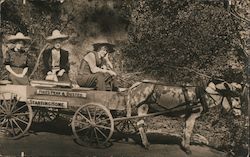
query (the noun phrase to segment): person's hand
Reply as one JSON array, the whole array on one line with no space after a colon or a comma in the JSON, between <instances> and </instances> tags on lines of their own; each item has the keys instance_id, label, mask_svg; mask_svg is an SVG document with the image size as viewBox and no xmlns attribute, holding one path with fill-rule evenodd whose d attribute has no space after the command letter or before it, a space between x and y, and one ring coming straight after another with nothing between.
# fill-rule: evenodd
<instances>
[{"instance_id":1,"label":"person's hand","mask_svg":"<svg viewBox=\"0 0 250 157\"><path fill-rule=\"evenodd\" d=\"M57 76L62 76L64 73L65 71L66 70L62 69L58 72Z\"/></svg>"},{"instance_id":2,"label":"person's hand","mask_svg":"<svg viewBox=\"0 0 250 157\"><path fill-rule=\"evenodd\" d=\"M58 82L58 79L56 75L54 74L48 74L45 79L46 80Z\"/></svg>"},{"instance_id":3,"label":"person's hand","mask_svg":"<svg viewBox=\"0 0 250 157\"><path fill-rule=\"evenodd\" d=\"M58 78L57 75L54 75L54 81L57 82L58 82Z\"/></svg>"},{"instance_id":4,"label":"person's hand","mask_svg":"<svg viewBox=\"0 0 250 157\"><path fill-rule=\"evenodd\" d=\"M50 71L46 73L48 74L46 75L49 75L54 74Z\"/></svg>"},{"instance_id":5,"label":"person's hand","mask_svg":"<svg viewBox=\"0 0 250 157\"><path fill-rule=\"evenodd\" d=\"M110 70L106 71L112 76L116 76L117 75L114 71Z\"/></svg>"}]
</instances>

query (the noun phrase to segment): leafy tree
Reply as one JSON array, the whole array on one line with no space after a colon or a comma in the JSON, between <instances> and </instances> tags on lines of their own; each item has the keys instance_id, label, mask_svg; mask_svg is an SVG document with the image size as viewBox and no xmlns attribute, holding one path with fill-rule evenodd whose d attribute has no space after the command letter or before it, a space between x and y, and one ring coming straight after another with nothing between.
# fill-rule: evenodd
<instances>
[{"instance_id":1,"label":"leafy tree","mask_svg":"<svg viewBox=\"0 0 250 157\"><path fill-rule=\"evenodd\" d=\"M238 41L239 35L237 31L237 22L235 22L229 13L223 8L223 4L205 3L189 1L165 0L156 1L152 0L141 0L128 5L131 12L130 26L129 33L129 42L127 46L124 50L125 55L127 59L127 65L131 65L128 69L144 70L149 73L153 71L156 76L161 76L170 82L181 81L193 81L201 77L192 72L194 71L216 77L221 77L229 81L243 81L238 77L242 70L243 62L242 58L244 58L238 49ZM228 61L232 56L242 56L240 57L236 57L236 61L239 66L235 71L228 62ZM230 71L229 76L227 71Z\"/></svg>"}]
</instances>

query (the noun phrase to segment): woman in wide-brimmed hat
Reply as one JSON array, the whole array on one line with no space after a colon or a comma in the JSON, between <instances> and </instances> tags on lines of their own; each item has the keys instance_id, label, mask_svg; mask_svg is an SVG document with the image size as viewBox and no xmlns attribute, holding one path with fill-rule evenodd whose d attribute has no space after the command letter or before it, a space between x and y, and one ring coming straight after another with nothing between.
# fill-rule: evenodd
<instances>
[{"instance_id":1,"label":"woman in wide-brimmed hat","mask_svg":"<svg viewBox=\"0 0 250 157\"><path fill-rule=\"evenodd\" d=\"M43 55L44 71L45 75L46 75L45 79L47 80L60 81L70 81L69 77L68 76L69 69L70 67L68 57L69 54L68 51L62 49L61 46L62 46L61 43L68 38L68 35L63 34L58 30L54 30L52 33L52 35L47 37L46 40L50 43L52 44L52 48L50 48L44 51Z\"/></svg>"},{"instance_id":2,"label":"woman in wide-brimmed hat","mask_svg":"<svg viewBox=\"0 0 250 157\"><path fill-rule=\"evenodd\" d=\"M108 90L107 86L108 88L110 85L111 89L109 90L117 91L118 89L115 77L116 73L112 70L113 66L109 60L108 55L109 53L113 53L115 51L114 49L114 45L107 42L99 42L93 44L94 51L88 52L85 56L83 60L81 62L80 67L78 72L77 81L78 85L82 87L92 87L97 89L98 90Z\"/></svg>"},{"instance_id":3,"label":"woman in wide-brimmed hat","mask_svg":"<svg viewBox=\"0 0 250 157\"><path fill-rule=\"evenodd\" d=\"M29 42L31 39L30 37L22 35L24 34L20 32L19 32L15 35L13 35L9 36L7 40L12 43L14 44L14 48L10 49L6 52L5 65L6 68L9 73L9 80L11 80L13 84L15 84L24 85L29 84L28 77L27 78L28 66L29 58L27 50L25 50L25 44Z\"/></svg>"}]
</instances>

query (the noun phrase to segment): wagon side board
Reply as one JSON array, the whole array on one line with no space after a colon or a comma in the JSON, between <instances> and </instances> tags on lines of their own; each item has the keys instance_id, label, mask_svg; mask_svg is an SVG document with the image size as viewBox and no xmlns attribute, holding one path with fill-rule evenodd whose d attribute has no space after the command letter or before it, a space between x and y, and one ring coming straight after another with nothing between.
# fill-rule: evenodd
<instances>
[{"instance_id":1,"label":"wagon side board","mask_svg":"<svg viewBox=\"0 0 250 157\"><path fill-rule=\"evenodd\" d=\"M28 97L29 97L34 94L36 90L35 88L31 86L19 85L13 85L7 84L9 85L1 85L0 88L0 93L13 93L17 95L18 99L19 98L21 99L18 101L26 102ZM3 99L0 94L0 100L2 100ZM7 99L9 98L4 98Z\"/></svg>"},{"instance_id":2,"label":"wagon side board","mask_svg":"<svg viewBox=\"0 0 250 157\"><path fill-rule=\"evenodd\" d=\"M124 110L126 105L125 104L125 97L123 94L115 92L109 91L84 90L76 90L68 88L55 88L41 87L37 87L21 85L4 85L0 86L0 93L14 93L21 99L18 101L26 102L32 106L33 105L39 105L39 103L45 105L42 107L56 107L55 104L59 104L57 102L61 103L63 105L60 108L76 109L80 107L80 106L90 102L99 103L107 107L108 109L113 110ZM0 94L0 100L3 99ZM49 104L50 101L54 106Z\"/></svg>"},{"instance_id":3,"label":"wagon side board","mask_svg":"<svg viewBox=\"0 0 250 157\"><path fill-rule=\"evenodd\" d=\"M62 108L66 108L70 110L75 110L79 108L81 106L87 103L93 102L95 103L99 103L102 105L106 106L108 109L113 110L124 110L125 108L125 97L122 95L116 92L91 90L75 91L71 89L63 89L57 88L59 89L40 88L36 88L34 94L29 96L28 100L28 104L35 106L39 105L43 107L51 107ZM58 104L58 107L54 106Z\"/></svg>"}]
</instances>

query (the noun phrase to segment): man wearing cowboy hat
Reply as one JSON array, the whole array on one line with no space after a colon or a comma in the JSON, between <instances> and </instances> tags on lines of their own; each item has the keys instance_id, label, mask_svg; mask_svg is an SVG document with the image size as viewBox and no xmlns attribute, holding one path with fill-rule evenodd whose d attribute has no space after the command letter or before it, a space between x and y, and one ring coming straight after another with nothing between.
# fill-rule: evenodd
<instances>
[{"instance_id":1,"label":"man wearing cowboy hat","mask_svg":"<svg viewBox=\"0 0 250 157\"><path fill-rule=\"evenodd\" d=\"M93 44L94 51L91 51L86 54L84 58L81 62L79 72L77 78L77 82L79 86L84 87L93 87L97 89L98 90L107 90L107 86L111 85L111 90L116 91L118 90L117 84L115 79L113 78L117 75L112 69L113 67L111 63L108 58L108 54L114 52L114 45L104 42L102 43L97 43Z\"/></svg>"},{"instance_id":2,"label":"man wearing cowboy hat","mask_svg":"<svg viewBox=\"0 0 250 157\"><path fill-rule=\"evenodd\" d=\"M28 68L28 64L29 58L28 53L24 46L25 44L26 43L31 40L31 38L27 36L24 36L23 33L19 32L15 35L11 35L7 40L12 43L14 44L14 48L7 50L6 54L5 63L4 61L5 67L9 73L9 78L12 82L14 84L25 85L29 84L28 78L27 76Z\"/></svg>"},{"instance_id":3,"label":"man wearing cowboy hat","mask_svg":"<svg viewBox=\"0 0 250 157\"><path fill-rule=\"evenodd\" d=\"M61 49L61 43L68 38L68 35L61 34L59 30L55 30L51 33L53 34L45 39L52 44L52 48L50 48L44 51L43 55L44 71L44 72L46 76L45 80L61 81L70 81L68 74L70 66L69 65L68 55L68 51Z\"/></svg>"}]
</instances>

